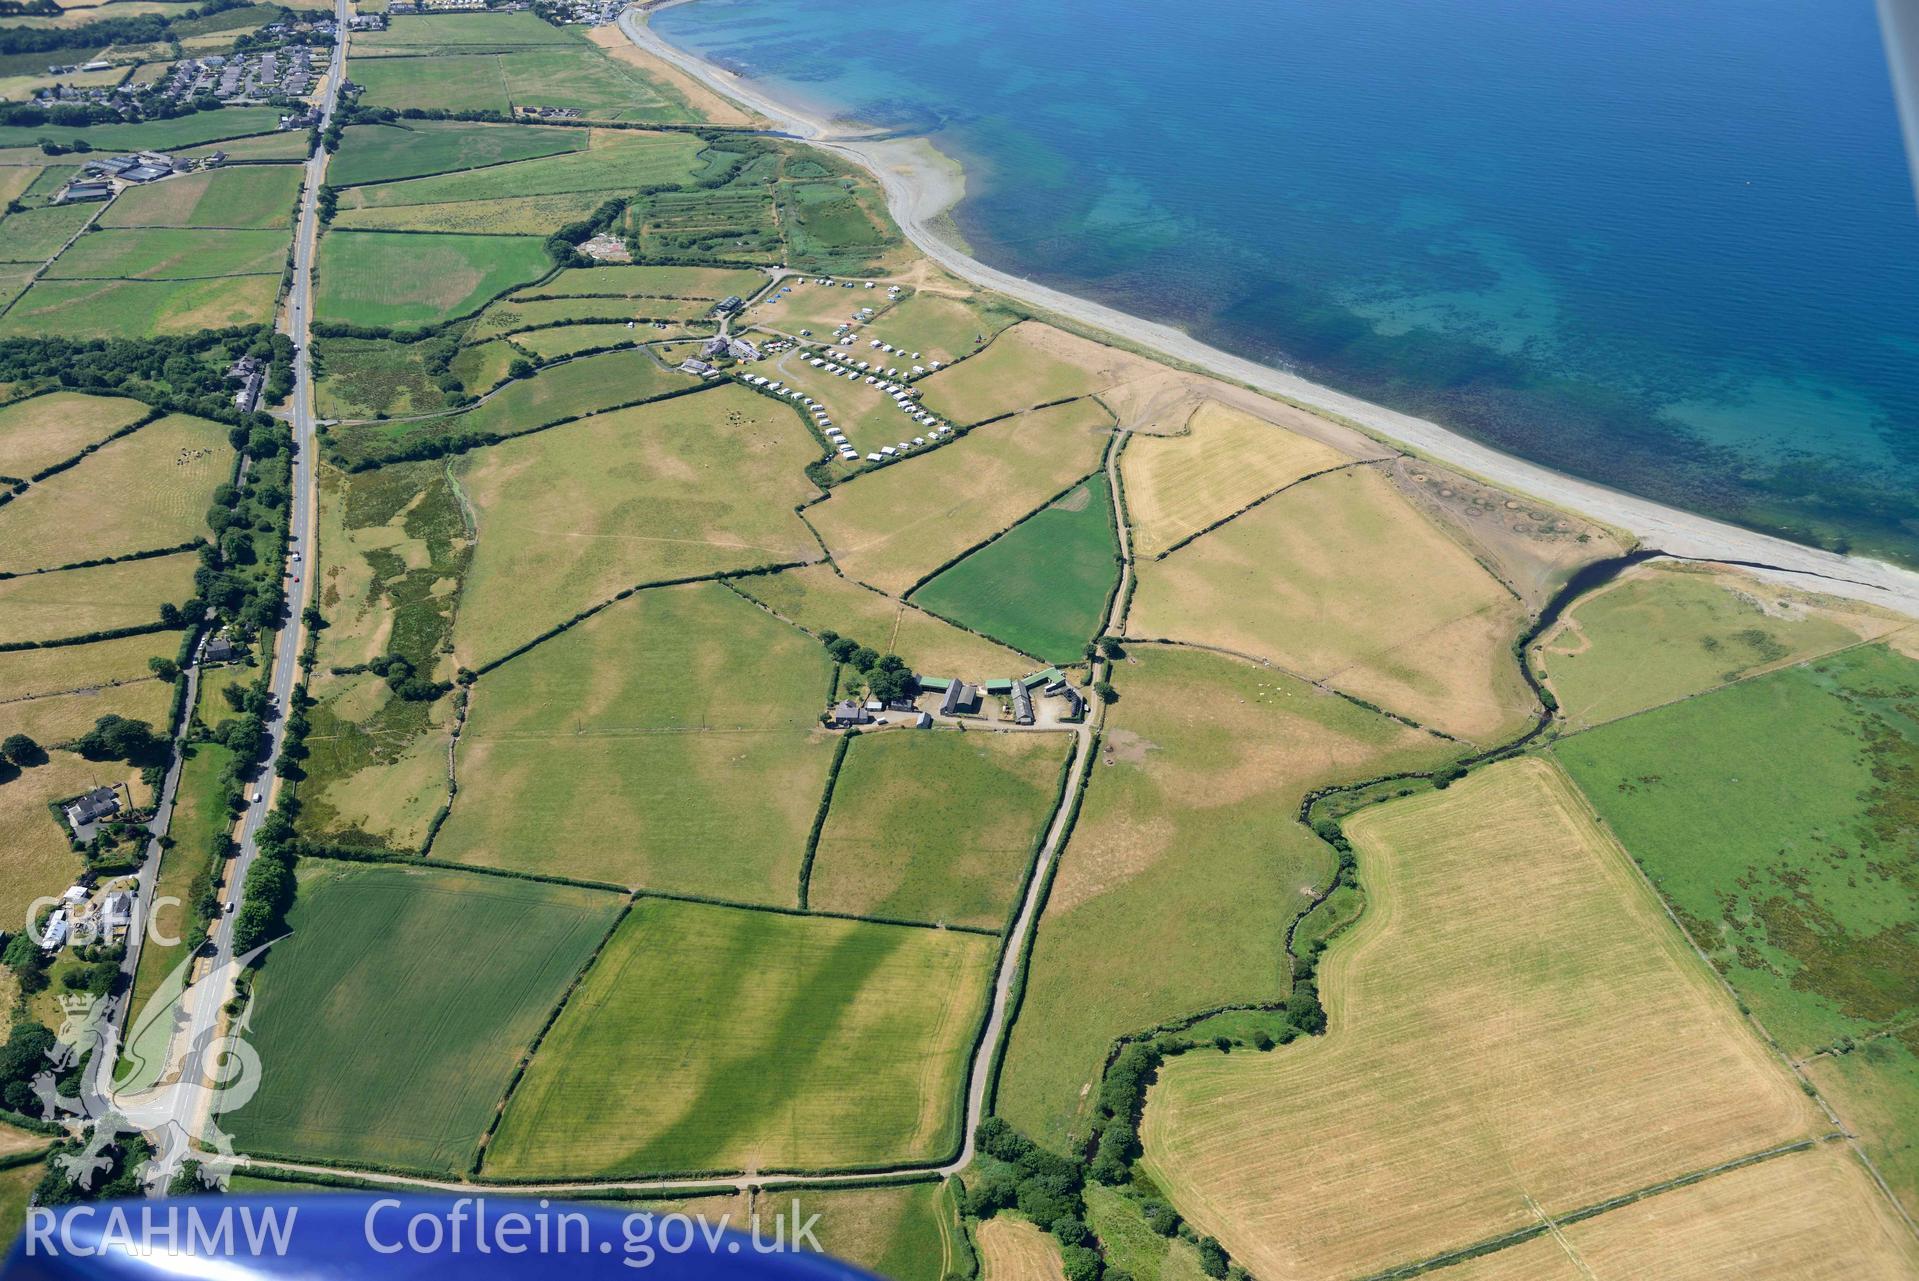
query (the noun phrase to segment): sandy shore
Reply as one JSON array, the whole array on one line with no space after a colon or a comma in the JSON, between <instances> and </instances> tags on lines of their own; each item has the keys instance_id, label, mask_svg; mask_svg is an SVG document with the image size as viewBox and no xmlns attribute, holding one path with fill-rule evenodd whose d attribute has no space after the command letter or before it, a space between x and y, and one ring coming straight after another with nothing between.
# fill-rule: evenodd
<instances>
[{"instance_id":1,"label":"sandy shore","mask_svg":"<svg viewBox=\"0 0 1919 1281\"><path fill-rule=\"evenodd\" d=\"M658 36L645 22L645 14L687 0L669 0L646 11L628 9L619 22L630 39L721 93L761 113L781 129L857 163L880 181L899 228L922 253L959 277L1216 375L1336 415L1405 448L1633 534L1645 544L1677 556L1745 563L1809 589L1861 600L1919 617L1919 573L1865 557L1838 555L1744 529L1552 471L1459 435L1437 424L1359 399L1300 377L1208 346L1174 328L1076 297L981 263L946 241L935 231L939 220L964 194L964 177L958 165L924 139L872 139L837 131L831 125L767 95L763 88L704 61Z\"/></svg>"}]
</instances>

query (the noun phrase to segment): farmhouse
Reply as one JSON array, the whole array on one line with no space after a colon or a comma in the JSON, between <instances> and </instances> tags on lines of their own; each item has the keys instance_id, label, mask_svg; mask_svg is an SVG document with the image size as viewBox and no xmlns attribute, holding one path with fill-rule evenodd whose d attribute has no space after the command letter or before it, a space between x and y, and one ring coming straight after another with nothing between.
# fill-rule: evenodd
<instances>
[{"instance_id":1,"label":"farmhouse","mask_svg":"<svg viewBox=\"0 0 1919 1281\"><path fill-rule=\"evenodd\" d=\"M117 794L112 787L101 786L85 794L66 806L65 815L76 838L83 840L90 839L93 824L118 813L121 807Z\"/></svg>"},{"instance_id":2,"label":"farmhouse","mask_svg":"<svg viewBox=\"0 0 1919 1281\"><path fill-rule=\"evenodd\" d=\"M230 661L234 656L234 647L225 636L215 636L206 643L203 655L204 661L215 662Z\"/></svg>"},{"instance_id":3,"label":"farmhouse","mask_svg":"<svg viewBox=\"0 0 1919 1281\"><path fill-rule=\"evenodd\" d=\"M851 700L842 700L832 709L831 718L834 727L845 728L873 723L873 718L864 705Z\"/></svg>"}]
</instances>

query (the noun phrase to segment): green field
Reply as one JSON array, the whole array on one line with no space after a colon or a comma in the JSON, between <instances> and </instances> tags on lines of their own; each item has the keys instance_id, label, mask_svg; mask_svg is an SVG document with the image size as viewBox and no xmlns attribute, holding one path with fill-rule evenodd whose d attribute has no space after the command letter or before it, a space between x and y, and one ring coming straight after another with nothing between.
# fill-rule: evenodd
<instances>
[{"instance_id":1,"label":"green field","mask_svg":"<svg viewBox=\"0 0 1919 1281\"><path fill-rule=\"evenodd\" d=\"M79 127L47 124L36 126L0 126L0 147L36 145L42 137L61 142L85 140L97 151L182 148L223 139L275 131L281 112L273 106L227 108L135 124L116 124Z\"/></svg>"},{"instance_id":2,"label":"green field","mask_svg":"<svg viewBox=\"0 0 1919 1281\"><path fill-rule=\"evenodd\" d=\"M512 343L540 360L553 360L578 353L631 345L645 341L652 336L651 331L627 327L631 322L590 323L519 332L508 336Z\"/></svg>"},{"instance_id":3,"label":"green field","mask_svg":"<svg viewBox=\"0 0 1919 1281\"><path fill-rule=\"evenodd\" d=\"M944 732L864 735L853 740L841 768L811 870L809 906L818 909L895 919L999 928L1005 924L1058 795L1060 770L1072 739L1067 735Z\"/></svg>"},{"instance_id":4,"label":"green field","mask_svg":"<svg viewBox=\"0 0 1919 1281\"><path fill-rule=\"evenodd\" d=\"M289 917L290 935L274 946L257 981L251 1040L263 1062L257 1097L225 1118L243 1150L448 1172L464 1171L521 1055L620 909L617 895L461 873L307 860L301 865L299 897Z\"/></svg>"},{"instance_id":5,"label":"green field","mask_svg":"<svg viewBox=\"0 0 1919 1281\"><path fill-rule=\"evenodd\" d=\"M1094 1082L1113 1038L1224 1003L1284 1000L1290 979L1284 939L1287 926L1333 872L1333 852L1297 820L1300 798L1317 787L1407 768L1429 767L1457 749L1268 669L1224 656L1136 645L1114 675L1122 696L1112 708L1077 825L1061 859L1036 936L1027 987L1013 1027L994 1107L1030 1138L1062 1152L1085 1131L1091 1104L1081 1089Z\"/></svg>"},{"instance_id":6,"label":"green field","mask_svg":"<svg viewBox=\"0 0 1919 1281\"><path fill-rule=\"evenodd\" d=\"M328 168L329 183L341 187L460 171L581 149L588 144L588 132L540 126L470 124L460 122L409 121L388 125L356 125L344 131L341 146Z\"/></svg>"},{"instance_id":7,"label":"green field","mask_svg":"<svg viewBox=\"0 0 1919 1281\"><path fill-rule=\"evenodd\" d=\"M576 44L578 38L528 12L431 15L395 15L384 31L362 33L354 37L352 52L355 57L375 57L426 50L494 49Z\"/></svg>"},{"instance_id":8,"label":"green field","mask_svg":"<svg viewBox=\"0 0 1919 1281\"><path fill-rule=\"evenodd\" d=\"M317 262L316 309L321 319L342 323L393 328L428 326L471 312L495 296L540 277L551 268L543 241L537 237L363 232L335 230L323 237Z\"/></svg>"},{"instance_id":9,"label":"green field","mask_svg":"<svg viewBox=\"0 0 1919 1281\"><path fill-rule=\"evenodd\" d=\"M352 80L364 87L363 102L368 106L390 108L397 111L418 110L507 114L510 109L496 57L454 55L372 59L355 58L352 65Z\"/></svg>"},{"instance_id":10,"label":"green field","mask_svg":"<svg viewBox=\"0 0 1919 1281\"><path fill-rule=\"evenodd\" d=\"M251 165L197 172L126 190L107 207L99 221L103 227L291 228L294 207L301 188L304 170L298 165Z\"/></svg>"},{"instance_id":11,"label":"green field","mask_svg":"<svg viewBox=\"0 0 1919 1281\"><path fill-rule=\"evenodd\" d=\"M712 1169L814 1169L935 1159L957 1147L965 1063L984 1004L997 941L975 934L764 912L663 900L644 900L634 908L536 1053L489 1148L485 1172L497 1176L593 1176Z\"/></svg>"},{"instance_id":12,"label":"green field","mask_svg":"<svg viewBox=\"0 0 1919 1281\"><path fill-rule=\"evenodd\" d=\"M592 144L580 149L476 169L356 188L342 196L341 210L547 196L570 192L605 192L609 198L643 185L688 181L697 165L702 140L693 134L624 131L594 133ZM545 128L540 133L573 132Z\"/></svg>"},{"instance_id":13,"label":"green field","mask_svg":"<svg viewBox=\"0 0 1919 1281\"><path fill-rule=\"evenodd\" d=\"M1029 654L1051 662L1079 661L1085 645L1101 630L1106 602L1118 578L1118 551L1107 479L1100 474L939 575L913 593L914 603Z\"/></svg>"},{"instance_id":14,"label":"green field","mask_svg":"<svg viewBox=\"0 0 1919 1281\"><path fill-rule=\"evenodd\" d=\"M802 468L820 454L817 444L793 411L733 384L632 408L613 411L467 453L455 465L481 534L455 636L458 656L470 667L501 656L549 628L638 584L819 558L818 546L792 508L816 492ZM525 589L533 581L542 585L536 598Z\"/></svg>"},{"instance_id":15,"label":"green field","mask_svg":"<svg viewBox=\"0 0 1919 1281\"><path fill-rule=\"evenodd\" d=\"M730 295L745 296L765 285L767 278L758 271L717 268L635 265L610 265L569 269L529 293L544 297L584 296L657 297L717 301Z\"/></svg>"},{"instance_id":16,"label":"green field","mask_svg":"<svg viewBox=\"0 0 1919 1281\"><path fill-rule=\"evenodd\" d=\"M817 1212L821 1217L816 1233L826 1253L893 1281L941 1281L963 1275L968 1248L959 1223L955 1193L945 1181L930 1181L911 1184L843 1190L818 1189L797 1193L768 1190L757 1203L764 1218L799 1202L803 1216Z\"/></svg>"},{"instance_id":17,"label":"green field","mask_svg":"<svg viewBox=\"0 0 1919 1281\"><path fill-rule=\"evenodd\" d=\"M870 189L856 182L782 181L778 198L785 218L792 263L802 269L834 274L859 273L882 266L888 254L903 243Z\"/></svg>"},{"instance_id":18,"label":"green field","mask_svg":"<svg viewBox=\"0 0 1919 1281\"><path fill-rule=\"evenodd\" d=\"M75 204L23 210L0 217L0 256L9 261L38 263L53 257L101 208L93 204Z\"/></svg>"},{"instance_id":19,"label":"green field","mask_svg":"<svg viewBox=\"0 0 1919 1281\"><path fill-rule=\"evenodd\" d=\"M640 592L479 679L456 762L461 791L433 848L434 857L724 899L784 905L794 904L804 843L822 792L833 744L816 726L826 695L829 660L817 643L714 583Z\"/></svg>"},{"instance_id":20,"label":"green field","mask_svg":"<svg viewBox=\"0 0 1919 1281\"><path fill-rule=\"evenodd\" d=\"M23 337L53 334L77 338L146 338L195 333L201 330L270 323L280 281L278 272L266 275L226 276L203 280L133 280L83 281L42 280L29 288L0 319L0 337Z\"/></svg>"},{"instance_id":21,"label":"green field","mask_svg":"<svg viewBox=\"0 0 1919 1281\"><path fill-rule=\"evenodd\" d=\"M266 230L154 229L150 230L100 230L82 236L47 269L47 278L189 279L250 274L269 274L277 278L283 271L290 244L285 232Z\"/></svg>"},{"instance_id":22,"label":"green field","mask_svg":"<svg viewBox=\"0 0 1919 1281\"><path fill-rule=\"evenodd\" d=\"M582 112L586 118L622 122L688 123L698 119L676 91L589 47L573 50L557 49L519 52L499 57L499 70L513 106L570 108Z\"/></svg>"},{"instance_id":23,"label":"green field","mask_svg":"<svg viewBox=\"0 0 1919 1281\"><path fill-rule=\"evenodd\" d=\"M1770 1033L1796 1058L1845 1040L1909 1031L1919 1010L1919 788L1919 663L1871 645L1753 679L1564 739L1553 751L1667 899L1694 942L1709 954ZM1873 1142L1910 1149L1919 1130L1910 1110L1886 1109L1896 1128L1872 1133ZM1919 1096L1890 1046L1886 1089ZM1919 1206L1919 1172L1908 1156L1901 1194ZM1848 1057L1842 1074L1871 1078L1870 1059Z\"/></svg>"},{"instance_id":24,"label":"green field","mask_svg":"<svg viewBox=\"0 0 1919 1281\"><path fill-rule=\"evenodd\" d=\"M532 431L562 419L577 418L629 402L645 400L693 385L693 377L667 369L645 352L619 351L587 356L556 365L500 389L482 403L465 411L417 421L338 427L332 433L332 444L348 462L378 457L410 447L424 436L490 434L506 437Z\"/></svg>"}]
</instances>

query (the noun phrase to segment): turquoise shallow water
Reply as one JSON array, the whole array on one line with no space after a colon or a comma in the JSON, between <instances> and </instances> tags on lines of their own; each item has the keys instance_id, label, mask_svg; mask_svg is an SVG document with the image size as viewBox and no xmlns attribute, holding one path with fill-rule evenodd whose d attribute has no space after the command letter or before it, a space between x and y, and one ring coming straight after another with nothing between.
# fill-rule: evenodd
<instances>
[{"instance_id":1,"label":"turquoise shallow water","mask_svg":"<svg viewBox=\"0 0 1919 1281\"><path fill-rule=\"evenodd\" d=\"M1214 344L1422 415L1556 468L1791 537L1919 562L1919 223L1872 6L1857 0L1453 0L1189 0L1039 0L999 5L930 0L812 4L783 0L696 0L654 18L664 36L785 96L860 121L924 132L968 167L969 195L955 217L979 257L1018 273L1181 327Z\"/></svg>"}]
</instances>

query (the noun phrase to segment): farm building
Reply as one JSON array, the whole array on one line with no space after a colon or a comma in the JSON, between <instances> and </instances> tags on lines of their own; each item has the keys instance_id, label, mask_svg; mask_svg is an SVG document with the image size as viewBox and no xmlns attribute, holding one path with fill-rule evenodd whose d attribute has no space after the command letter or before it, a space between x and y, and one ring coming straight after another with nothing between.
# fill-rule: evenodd
<instances>
[{"instance_id":1,"label":"farm building","mask_svg":"<svg viewBox=\"0 0 1919 1281\"><path fill-rule=\"evenodd\" d=\"M978 710L979 694L976 688L968 685L962 681L954 680L947 686L940 708L940 715L953 716L969 713Z\"/></svg>"},{"instance_id":2,"label":"farm building","mask_svg":"<svg viewBox=\"0 0 1919 1281\"><path fill-rule=\"evenodd\" d=\"M834 727L845 728L873 723L873 717L862 704L851 700L841 700L831 712L831 719Z\"/></svg>"},{"instance_id":3,"label":"farm building","mask_svg":"<svg viewBox=\"0 0 1919 1281\"><path fill-rule=\"evenodd\" d=\"M1012 691L1012 699L1016 724L1031 725L1035 723L1035 712L1030 692L1024 684L1016 684Z\"/></svg>"}]
</instances>

